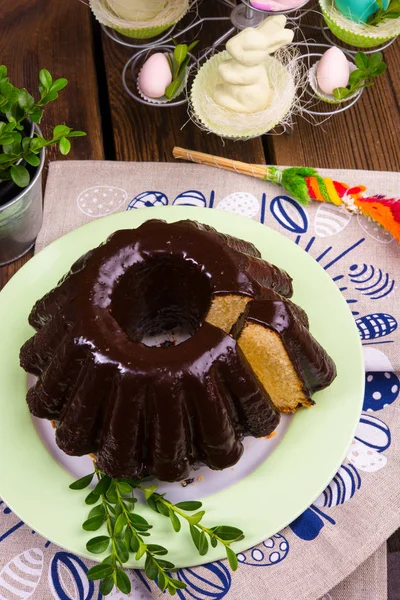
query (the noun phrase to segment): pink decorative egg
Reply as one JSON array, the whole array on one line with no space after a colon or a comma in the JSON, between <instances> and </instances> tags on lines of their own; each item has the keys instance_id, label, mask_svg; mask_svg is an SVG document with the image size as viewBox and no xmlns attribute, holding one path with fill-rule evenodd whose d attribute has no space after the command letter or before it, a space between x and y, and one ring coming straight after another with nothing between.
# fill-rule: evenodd
<instances>
[{"instance_id":1,"label":"pink decorative egg","mask_svg":"<svg viewBox=\"0 0 400 600\"><path fill-rule=\"evenodd\" d=\"M305 0L250 0L250 4L257 9L276 12L277 11L284 11L296 8L303 4Z\"/></svg>"},{"instance_id":2,"label":"pink decorative egg","mask_svg":"<svg viewBox=\"0 0 400 600\"><path fill-rule=\"evenodd\" d=\"M172 80L172 75L170 66L166 55L162 53L155 53L148 58L144 64L139 74L138 81L139 90L142 94L151 98L160 98L165 95L165 91Z\"/></svg>"},{"instance_id":3,"label":"pink decorative egg","mask_svg":"<svg viewBox=\"0 0 400 600\"><path fill-rule=\"evenodd\" d=\"M346 87L349 81L350 71L349 63L344 53L338 47L332 47L325 52L319 62L317 67L317 71L316 75L319 88L326 94L331 95L333 94L333 90L339 87Z\"/></svg>"}]
</instances>

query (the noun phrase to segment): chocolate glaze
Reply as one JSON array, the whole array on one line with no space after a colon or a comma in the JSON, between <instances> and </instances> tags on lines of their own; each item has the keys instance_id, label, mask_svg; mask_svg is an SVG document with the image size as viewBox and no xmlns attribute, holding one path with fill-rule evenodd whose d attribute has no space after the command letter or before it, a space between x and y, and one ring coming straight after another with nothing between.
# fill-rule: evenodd
<instances>
[{"instance_id":1,"label":"chocolate glaze","mask_svg":"<svg viewBox=\"0 0 400 600\"><path fill-rule=\"evenodd\" d=\"M57 287L36 304L30 316L30 322L39 332L21 348L21 366L39 377L37 383L27 394L29 409L35 416L56 420L56 440L61 449L72 455L96 454L99 466L110 476L135 476L148 473L162 480L173 481L187 478L191 465L200 461L215 469L223 469L236 463L244 450L241 441L244 435L265 436L272 432L279 422L279 416L234 339L204 320L213 298L219 294L239 294L258 299L265 293L265 285L288 296L292 294L291 279L287 274L259 258L259 252L249 243L217 233L210 228L188 220L170 224L154 219L133 230L117 231L100 247L91 251L76 262ZM182 325L192 337L179 345L166 347L149 347L140 342L142 337Z\"/></svg>"},{"instance_id":2,"label":"chocolate glaze","mask_svg":"<svg viewBox=\"0 0 400 600\"><path fill-rule=\"evenodd\" d=\"M253 322L269 328L277 332L303 385L303 391L308 400L313 403L312 394L329 386L336 377L336 368L333 361L308 330L308 319L303 310L295 304L273 292L265 292L264 299L249 302L235 329L234 334L236 338L240 335L241 328L248 322Z\"/></svg>"}]
</instances>

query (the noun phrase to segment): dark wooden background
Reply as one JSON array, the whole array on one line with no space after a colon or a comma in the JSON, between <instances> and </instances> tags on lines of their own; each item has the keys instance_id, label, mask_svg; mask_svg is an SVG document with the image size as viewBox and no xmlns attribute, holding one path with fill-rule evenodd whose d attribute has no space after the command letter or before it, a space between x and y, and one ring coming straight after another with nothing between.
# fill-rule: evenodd
<instances>
[{"instance_id":1,"label":"dark wooden background","mask_svg":"<svg viewBox=\"0 0 400 600\"><path fill-rule=\"evenodd\" d=\"M13 82L31 91L37 86L39 68L46 68L56 77L65 77L70 81L57 102L46 110L42 127L45 133L50 133L52 126L61 122L86 131L89 136L76 140L68 159L83 159L138 161L172 161L172 147L176 145L255 163L396 171L400 169L400 124L399 113L400 91L400 46L397 42L383 52L389 69L361 98L353 108L316 127L298 117L293 135L267 136L246 142L222 142L217 136L204 134L190 122L181 128L188 121L186 107L158 109L134 103L122 88L121 70L133 51L116 44L107 37L92 16L86 0L0 0L0 62L7 65ZM396 533L389 541L389 550L393 552L390 563L391 599L398 600L394 573L400 571L400 534ZM228 23L206 24L201 33L194 31L187 42L199 36L206 47L229 27ZM204 0L200 8L203 16L225 16L230 11L213 0ZM29 254L16 262L0 269L0 290L19 268L30 258ZM319 33L303 28L305 35L323 41ZM48 159L60 158L54 151L50 150Z\"/></svg>"}]
</instances>

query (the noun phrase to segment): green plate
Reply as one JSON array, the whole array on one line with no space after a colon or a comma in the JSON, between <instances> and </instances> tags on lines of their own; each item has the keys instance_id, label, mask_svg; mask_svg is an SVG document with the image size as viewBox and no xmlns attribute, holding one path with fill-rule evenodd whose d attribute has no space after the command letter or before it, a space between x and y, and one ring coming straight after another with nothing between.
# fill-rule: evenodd
<instances>
[{"instance_id":1,"label":"green plate","mask_svg":"<svg viewBox=\"0 0 400 600\"><path fill-rule=\"evenodd\" d=\"M84 546L91 535L80 528L89 510L84 503L85 491L74 492L67 489L73 477L60 466L43 444L34 426L26 404L27 376L19 365L19 348L33 332L26 320L34 302L52 288L78 257L101 242L115 230L137 226L152 217L173 221L189 218L212 225L220 231L251 241L260 249L264 258L287 270L294 279L295 301L308 311L312 332L335 360L338 372L337 380L326 390L315 395L316 406L309 410L301 410L289 421L281 440L267 459L245 477L239 477L228 487L219 491L210 491L203 500L207 525L230 524L242 529L247 537L233 546L237 552L246 550L281 530L306 509L317 497L334 476L345 456L359 419L363 400L364 374L361 346L355 323L344 299L334 283L314 259L287 238L259 223L221 211L186 207L163 207L122 212L93 222L68 234L50 245L31 260L16 274L0 294L0 411L0 494L18 516L44 537L74 553L93 559ZM169 520L152 512L144 505L137 509L154 524L150 541L169 547L169 559L180 567L192 566L223 558L223 550L215 548L205 558L198 555L185 529L177 535L172 532ZM131 561L130 566L143 566Z\"/></svg>"}]
</instances>

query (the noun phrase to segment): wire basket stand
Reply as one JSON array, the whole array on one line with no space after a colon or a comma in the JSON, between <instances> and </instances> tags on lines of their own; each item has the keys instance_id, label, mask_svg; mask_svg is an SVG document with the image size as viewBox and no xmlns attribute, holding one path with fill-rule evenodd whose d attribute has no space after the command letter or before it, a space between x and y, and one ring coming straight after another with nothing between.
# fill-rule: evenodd
<instances>
[{"instance_id":1,"label":"wire basket stand","mask_svg":"<svg viewBox=\"0 0 400 600\"><path fill-rule=\"evenodd\" d=\"M218 47L239 31L249 27L255 27L268 16L284 14L293 25L298 25L307 14L316 13L320 19L319 25L302 24L302 28L321 32L327 43L315 42L315 40L294 42L294 45L301 49L301 54L298 59L302 61L304 68L311 68L311 64L322 57L324 51L334 45L342 49L351 61L359 49L344 44L333 36L316 4L309 5L312 0L306 0L298 7L282 11L268 11L253 7L249 0L242 0L238 5L230 0L215 0L230 10L230 15L219 17L201 17L196 10L203 0L193 0L188 14L193 16L191 22L182 29L177 23L156 37L142 40L129 38L102 24L103 32L115 42L135 51L126 63L122 72L122 81L124 89L131 98L142 104L160 108L180 106L188 102L188 95L163 103L154 103L142 97L138 90L137 81L140 68L153 51L172 52L174 48L170 41L172 37L176 41L184 40L187 34L197 29L201 29L206 23L214 22L227 23L228 29L207 48L196 56L190 52L191 61L190 69L198 69L204 60L214 55ZM328 104L315 94L308 83L304 91L310 98L302 113L314 118L320 117L322 122L336 114L346 111L356 104L364 90L359 91L355 97L348 101L336 104ZM394 39L378 47L363 50L367 55L386 49L396 40ZM283 127L283 133L293 133L293 121Z\"/></svg>"}]
</instances>

